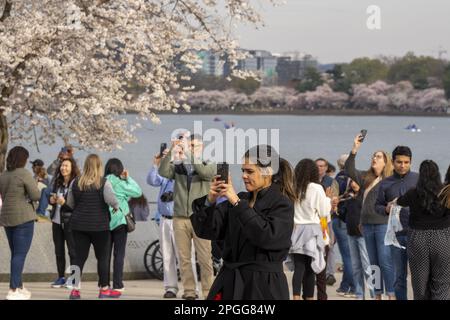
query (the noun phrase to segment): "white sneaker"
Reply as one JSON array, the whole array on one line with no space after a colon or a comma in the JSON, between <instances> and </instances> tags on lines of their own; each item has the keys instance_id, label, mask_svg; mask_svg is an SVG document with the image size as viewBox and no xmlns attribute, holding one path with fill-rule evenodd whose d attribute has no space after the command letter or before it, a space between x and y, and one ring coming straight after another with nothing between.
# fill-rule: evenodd
<instances>
[{"instance_id":1,"label":"white sneaker","mask_svg":"<svg viewBox=\"0 0 450 320\"><path fill-rule=\"evenodd\" d=\"M28 297L29 300L31 297L31 292L29 291L24 287L22 288L18 288L19 292L23 294Z\"/></svg>"},{"instance_id":2,"label":"white sneaker","mask_svg":"<svg viewBox=\"0 0 450 320\"><path fill-rule=\"evenodd\" d=\"M22 289L17 289L14 291L10 289L6 297L6 300L29 300L31 296L31 293L28 294L30 295L25 294Z\"/></svg>"},{"instance_id":3,"label":"white sneaker","mask_svg":"<svg viewBox=\"0 0 450 320\"><path fill-rule=\"evenodd\" d=\"M63 287L71 290L75 288L74 287L73 283L69 283L72 281L68 280L67 280Z\"/></svg>"}]
</instances>

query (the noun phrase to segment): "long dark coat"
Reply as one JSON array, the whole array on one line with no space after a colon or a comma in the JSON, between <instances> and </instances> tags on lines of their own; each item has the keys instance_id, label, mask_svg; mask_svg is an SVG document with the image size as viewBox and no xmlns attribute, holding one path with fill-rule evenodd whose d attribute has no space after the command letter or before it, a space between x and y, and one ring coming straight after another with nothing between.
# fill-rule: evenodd
<instances>
[{"instance_id":1,"label":"long dark coat","mask_svg":"<svg viewBox=\"0 0 450 320\"><path fill-rule=\"evenodd\" d=\"M223 255L224 265L218 274L212 286L207 299L214 299L219 292L224 300L260 299L264 300L276 299L289 300L289 293L287 280L283 270L283 262L286 258L291 245L291 238L293 227L294 210L292 201L282 194L277 184L273 184L267 188L259 192L253 208L249 208L249 200L253 197L251 193L243 192L238 195L241 200L235 208L227 200L217 205L206 206L206 196L195 200L193 204L193 213L191 220L195 231L198 237L211 240L224 240L224 248Z\"/></svg>"}]
</instances>

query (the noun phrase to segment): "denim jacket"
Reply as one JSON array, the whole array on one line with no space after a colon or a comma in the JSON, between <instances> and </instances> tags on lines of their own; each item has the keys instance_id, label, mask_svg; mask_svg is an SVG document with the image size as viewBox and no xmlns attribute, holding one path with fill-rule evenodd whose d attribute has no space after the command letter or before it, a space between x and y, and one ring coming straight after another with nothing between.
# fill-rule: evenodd
<instances>
[{"instance_id":1,"label":"denim jacket","mask_svg":"<svg viewBox=\"0 0 450 320\"><path fill-rule=\"evenodd\" d=\"M155 164L150 170L147 176L147 184L156 187L161 187L158 195L157 204L157 210L154 217L157 222L159 222L161 215L168 216L173 216L174 201L168 202L162 202L161 199L162 194L166 192L174 192L174 180L168 179L163 177L158 174L158 168Z\"/></svg>"}]
</instances>

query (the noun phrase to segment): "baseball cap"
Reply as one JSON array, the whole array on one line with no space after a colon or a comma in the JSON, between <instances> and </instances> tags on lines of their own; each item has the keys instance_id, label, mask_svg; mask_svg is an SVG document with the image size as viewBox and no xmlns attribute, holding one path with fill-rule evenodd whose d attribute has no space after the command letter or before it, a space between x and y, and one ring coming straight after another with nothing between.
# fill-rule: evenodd
<instances>
[{"instance_id":1,"label":"baseball cap","mask_svg":"<svg viewBox=\"0 0 450 320\"><path fill-rule=\"evenodd\" d=\"M37 159L33 161L30 161L30 163L34 166L44 166L44 162L40 159Z\"/></svg>"}]
</instances>

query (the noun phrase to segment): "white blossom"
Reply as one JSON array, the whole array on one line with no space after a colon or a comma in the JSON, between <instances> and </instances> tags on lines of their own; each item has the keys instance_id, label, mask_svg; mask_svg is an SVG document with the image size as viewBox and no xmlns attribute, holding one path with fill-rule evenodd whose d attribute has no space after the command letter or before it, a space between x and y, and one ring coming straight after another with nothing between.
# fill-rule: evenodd
<instances>
[{"instance_id":1,"label":"white blossom","mask_svg":"<svg viewBox=\"0 0 450 320\"><path fill-rule=\"evenodd\" d=\"M8 117L12 139L30 139L30 126L42 129L39 139L42 143L54 143L57 137L71 140L82 147L109 150L126 143L135 141L131 128L121 115L131 112L146 116L159 124L155 112L171 110L176 113L180 107L176 97L181 89L178 82L179 68L174 67L176 61L182 62L184 67L194 72L200 68L199 60L193 50L210 50L227 57L233 69L242 55L231 28L235 20L258 25L263 21L254 6L260 4L257 0L45 0L0 0L0 106ZM274 0L264 0L271 4L279 3ZM237 77L246 75L235 71ZM183 106L184 110L189 110L189 106Z\"/></svg>"}]
</instances>

